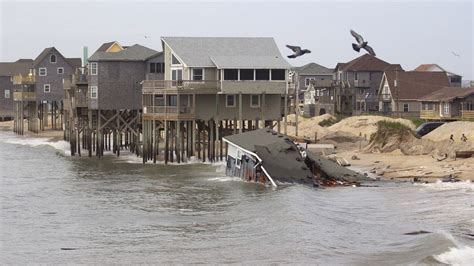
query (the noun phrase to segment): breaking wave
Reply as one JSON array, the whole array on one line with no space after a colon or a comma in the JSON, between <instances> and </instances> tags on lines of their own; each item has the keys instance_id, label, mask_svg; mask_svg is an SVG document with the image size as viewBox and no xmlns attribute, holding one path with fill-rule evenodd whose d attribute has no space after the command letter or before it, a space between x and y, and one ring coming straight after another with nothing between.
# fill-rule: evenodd
<instances>
[{"instance_id":1,"label":"breaking wave","mask_svg":"<svg viewBox=\"0 0 474 266\"><path fill-rule=\"evenodd\" d=\"M67 155L70 155L70 145L68 142L61 140L57 141L52 138L38 138L32 137L16 136L12 135L14 136L7 136L2 138L1 140L2 142L11 144L28 146L32 147L45 146L49 146Z\"/></svg>"},{"instance_id":2,"label":"breaking wave","mask_svg":"<svg viewBox=\"0 0 474 266\"><path fill-rule=\"evenodd\" d=\"M467 265L465 266L471 265L474 261L474 248L467 246L463 246L461 247L452 247L447 251L438 255L435 255L434 258L438 261L445 264L462 266Z\"/></svg>"}]
</instances>

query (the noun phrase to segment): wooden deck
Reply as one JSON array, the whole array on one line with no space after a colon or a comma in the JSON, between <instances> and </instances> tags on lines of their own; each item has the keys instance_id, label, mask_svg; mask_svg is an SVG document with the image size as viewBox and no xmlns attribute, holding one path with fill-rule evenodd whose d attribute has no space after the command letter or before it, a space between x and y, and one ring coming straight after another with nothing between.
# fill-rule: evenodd
<instances>
[{"instance_id":1,"label":"wooden deck","mask_svg":"<svg viewBox=\"0 0 474 266\"><path fill-rule=\"evenodd\" d=\"M461 110L460 112L460 116L440 116L439 114L439 110L421 110L420 113L420 117L421 119L432 120L461 120L474 121L474 110Z\"/></svg>"},{"instance_id":2,"label":"wooden deck","mask_svg":"<svg viewBox=\"0 0 474 266\"><path fill-rule=\"evenodd\" d=\"M13 92L13 100L16 101L36 101L36 93L34 92Z\"/></svg>"},{"instance_id":3,"label":"wooden deck","mask_svg":"<svg viewBox=\"0 0 474 266\"><path fill-rule=\"evenodd\" d=\"M13 84L16 85L34 85L36 81L35 76L31 75L31 76L28 75L24 76L20 74L18 75L13 76Z\"/></svg>"}]
</instances>

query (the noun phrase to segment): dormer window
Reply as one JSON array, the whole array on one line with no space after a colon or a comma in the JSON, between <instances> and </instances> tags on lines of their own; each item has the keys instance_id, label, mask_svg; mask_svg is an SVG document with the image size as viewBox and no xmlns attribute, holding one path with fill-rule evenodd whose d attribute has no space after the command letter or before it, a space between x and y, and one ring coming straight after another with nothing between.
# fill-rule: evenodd
<instances>
[{"instance_id":1,"label":"dormer window","mask_svg":"<svg viewBox=\"0 0 474 266\"><path fill-rule=\"evenodd\" d=\"M56 63L57 61L56 55L52 54L50 57L50 62L52 63Z\"/></svg>"},{"instance_id":2,"label":"dormer window","mask_svg":"<svg viewBox=\"0 0 474 266\"><path fill-rule=\"evenodd\" d=\"M173 54L172 57L172 65L181 65L181 63Z\"/></svg>"}]
</instances>

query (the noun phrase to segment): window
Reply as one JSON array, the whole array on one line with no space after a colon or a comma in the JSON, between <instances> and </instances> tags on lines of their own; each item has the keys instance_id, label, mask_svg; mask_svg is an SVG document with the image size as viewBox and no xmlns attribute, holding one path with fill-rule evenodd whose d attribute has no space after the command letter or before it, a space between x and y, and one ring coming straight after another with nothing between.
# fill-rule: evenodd
<instances>
[{"instance_id":1,"label":"window","mask_svg":"<svg viewBox=\"0 0 474 266\"><path fill-rule=\"evenodd\" d=\"M164 63L155 63L153 62L149 64L149 73L164 73Z\"/></svg>"},{"instance_id":2,"label":"window","mask_svg":"<svg viewBox=\"0 0 474 266\"><path fill-rule=\"evenodd\" d=\"M255 108L261 107L260 106L260 95L250 95L250 107Z\"/></svg>"},{"instance_id":3,"label":"window","mask_svg":"<svg viewBox=\"0 0 474 266\"><path fill-rule=\"evenodd\" d=\"M10 90L5 90L4 93L4 97L7 99L11 98L10 97Z\"/></svg>"},{"instance_id":4,"label":"window","mask_svg":"<svg viewBox=\"0 0 474 266\"><path fill-rule=\"evenodd\" d=\"M240 80L254 80L254 69L240 69Z\"/></svg>"},{"instance_id":5,"label":"window","mask_svg":"<svg viewBox=\"0 0 474 266\"><path fill-rule=\"evenodd\" d=\"M409 103L404 103L403 106L403 112L409 112Z\"/></svg>"},{"instance_id":6,"label":"window","mask_svg":"<svg viewBox=\"0 0 474 266\"><path fill-rule=\"evenodd\" d=\"M238 80L238 70L236 69L224 69L224 80Z\"/></svg>"},{"instance_id":7,"label":"window","mask_svg":"<svg viewBox=\"0 0 474 266\"><path fill-rule=\"evenodd\" d=\"M226 107L235 107L236 105L236 95L226 95Z\"/></svg>"},{"instance_id":8,"label":"window","mask_svg":"<svg viewBox=\"0 0 474 266\"><path fill-rule=\"evenodd\" d=\"M50 57L50 62L52 63L56 63L57 62L56 57L56 55L52 54Z\"/></svg>"},{"instance_id":9,"label":"window","mask_svg":"<svg viewBox=\"0 0 474 266\"><path fill-rule=\"evenodd\" d=\"M44 84L44 93L50 93L50 84Z\"/></svg>"},{"instance_id":10,"label":"window","mask_svg":"<svg viewBox=\"0 0 474 266\"><path fill-rule=\"evenodd\" d=\"M268 69L257 69L256 72L256 80L270 80L269 71Z\"/></svg>"},{"instance_id":11,"label":"window","mask_svg":"<svg viewBox=\"0 0 474 266\"><path fill-rule=\"evenodd\" d=\"M181 65L181 63L173 54L172 57L172 65Z\"/></svg>"},{"instance_id":12,"label":"window","mask_svg":"<svg viewBox=\"0 0 474 266\"><path fill-rule=\"evenodd\" d=\"M90 73L92 75L97 75L98 71L98 64L97 62L93 62L92 64L91 62L91 66Z\"/></svg>"},{"instance_id":13,"label":"window","mask_svg":"<svg viewBox=\"0 0 474 266\"><path fill-rule=\"evenodd\" d=\"M192 77L193 80L201 80L205 79L203 77L203 70L202 68L198 68L196 69L192 69L193 74Z\"/></svg>"},{"instance_id":14,"label":"window","mask_svg":"<svg viewBox=\"0 0 474 266\"><path fill-rule=\"evenodd\" d=\"M64 68L62 67L58 67L57 70L57 74L64 74Z\"/></svg>"},{"instance_id":15,"label":"window","mask_svg":"<svg viewBox=\"0 0 474 266\"><path fill-rule=\"evenodd\" d=\"M182 69L172 69L172 80L177 81L181 81L182 79Z\"/></svg>"},{"instance_id":16,"label":"window","mask_svg":"<svg viewBox=\"0 0 474 266\"><path fill-rule=\"evenodd\" d=\"M448 115L450 111L450 107L449 103L444 103L443 106L443 114Z\"/></svg>"},{"instance_id":17,"label":"window","mask_svg":"<svg viewBox=\"0 0 474 266\"><path fill-rule=\"evenodd\" d=\"M39 76L47 76L47 69L45 68L39 68Z\"/></svg>"},{"instance_id":18,"label":"window","mask_svg":"<svg viewBox=\"0 0 474 266\"><path fill-rule=\"evenodd\" d=\"M313 80L315 80L315 78L306 78L305 81L305 86L309 86L310 82Z\"/></svg>"},{"instance_id":19,"label":"window","mask_svg":"<svg viewBox=\"0 0 474 266\"><path fill-rule=\"evenodd\" d=\"M90 89L91 87L90 94L90 98L95 99L99 98L98 97L98 87L96 86L91 86Z\"/></svg>"},{"instance_id":20,"label":"window","mask_svg":"<svg viewBox=\"0 0 474 266\"><path fill-rule=\"evenodd\" d=\"M271 72L271 79L274 80L285 80L285 75L286 71L283 69L272 69Z\"/></svg>"},{"instance_id":21,"label":"window","mask_svg":"<svg viewBox=\"0 0 474 266\"><path fill-rule=\"evenodd\" d=\"M358 72L355 72L354 75L354 80L358 80Z\"/></svg>"}]
</instances>

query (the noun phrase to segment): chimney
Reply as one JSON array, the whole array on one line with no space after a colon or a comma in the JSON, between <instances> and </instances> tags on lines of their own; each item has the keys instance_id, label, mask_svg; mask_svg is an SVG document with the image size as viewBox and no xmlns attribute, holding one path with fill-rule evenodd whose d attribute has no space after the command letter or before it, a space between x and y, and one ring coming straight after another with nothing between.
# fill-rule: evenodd
<instances>
[{"instance_id":1,"label":"chimney","mask_svg":"<svg viewBox=\"0 0 474 266\"><path fill-rule=\"evenodd\" d=\"M85 46L83 48L83 67L85 67L88 63L88 48L89 47Z\"/></svg>"}]
</instances>

